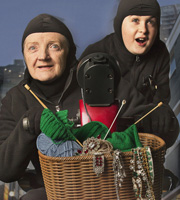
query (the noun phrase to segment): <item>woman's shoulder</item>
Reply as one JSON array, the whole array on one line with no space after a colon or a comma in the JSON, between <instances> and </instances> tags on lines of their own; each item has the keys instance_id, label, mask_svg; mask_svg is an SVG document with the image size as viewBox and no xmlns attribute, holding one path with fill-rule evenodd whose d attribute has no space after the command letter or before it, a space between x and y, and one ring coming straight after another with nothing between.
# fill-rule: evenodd
<instances>
[{"instance_id":1,"label":"woman's shoulder","mask_svg":"<svg viewBox=\"0 0 180 200\"><path fill-rule=\"evenodd\" d=\"M20 81L17 85L12 87L12 88L8 90L5 96L2 100L2 103L8 101L14 101L16 100L20 102L20 100L25 98L25 88L22 86L25 84L25 80L21 80L23 81Z\"/></svg>"}]
</instances>

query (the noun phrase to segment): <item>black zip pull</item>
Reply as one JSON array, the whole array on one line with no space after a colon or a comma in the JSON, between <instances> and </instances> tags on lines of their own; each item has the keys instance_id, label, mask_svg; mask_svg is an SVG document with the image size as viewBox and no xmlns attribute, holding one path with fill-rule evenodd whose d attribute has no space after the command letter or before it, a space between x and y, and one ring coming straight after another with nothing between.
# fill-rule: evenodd
<instances>
[{"instance_id":1,"label":"black zip pull","mask_svg":"<svg viewBox=\"0 0 180 200\"><path fill-rule=\"evenodd\" d=\"M60 110L60 106L58 105L56 106L55 107L56 111L59 112Z\"/></svg>"},{"instance_id":2,"label":"black zip pull","mask_svg":"<svg viewBox=\"0 0 180 200\"><path fill-rule=\"evenodd\" d=\"M137 54L136 57L136 62L140 62L140 58Z\"/></svg>"}]
</instances>

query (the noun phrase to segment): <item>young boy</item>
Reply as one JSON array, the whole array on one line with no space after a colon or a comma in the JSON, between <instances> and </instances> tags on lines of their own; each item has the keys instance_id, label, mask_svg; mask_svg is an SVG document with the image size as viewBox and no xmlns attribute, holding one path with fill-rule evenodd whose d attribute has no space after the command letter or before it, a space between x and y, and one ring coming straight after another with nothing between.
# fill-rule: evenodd
<instances>
[{"instance_id":1,"label":"young boy","mask_svg":"<svg viewBox=\"0 0 180 200\"><path fill-rule=\"evenodd\" d=\"M160 18L160 6L156 0L121 0L114 21L114 28L115 32L107 36L94 44L89 45L83 53L80 59L91 53L100 52L108 53L118 61L121 72L121 79L118 87L118 91L116 95L117 99L121 100L125 99L127 103L121 113L121 117L134 117L146 113L154 107L161 101L164 105L159 108L150 115L144 119L138 128L142 131L156 134L163 138L166 143L168 149L175 141L179 132L179 126L174 114L168 104L170 99L169 76L169 63L170 59L169 54L165 45L159 38Z\"/></svg>"}]
</instances>

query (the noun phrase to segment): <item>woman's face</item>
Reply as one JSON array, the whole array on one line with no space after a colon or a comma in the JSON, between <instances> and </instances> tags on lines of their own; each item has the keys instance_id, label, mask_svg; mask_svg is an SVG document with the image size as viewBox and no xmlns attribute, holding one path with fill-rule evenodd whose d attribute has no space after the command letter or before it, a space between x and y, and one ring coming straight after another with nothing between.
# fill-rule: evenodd
<instances>
[{"instance_id":1,"label":"woman's face","mask_svg":"<svg viewBox=\"0 0 180 200\"><path fill-rule=\"evenodd\" d=\"M135 55L141 55L145 54L149 51L152 46L157 35L158 29L157 25L156 18L155 18L151 16L142 16L130 15L126 17L125 17L122 24L122 36L124 44L128 51Z\"/></svg>"},{"instance_id":2,"label":"woman's face","mask_svg":"<svg viewBox=\"0 0 180 200\"><path fill-rule=\"evenodd\" d=\"M59 33L53 32L44 32L42 33L35 33L28 35L24 42L24 56L27 67L29 72L33 79L35 79L41 81L52 81L61 76L63 73L66 67L66 61L69 50L69 44L67 40L64 36Z\"/></svg>"}]
</instances>

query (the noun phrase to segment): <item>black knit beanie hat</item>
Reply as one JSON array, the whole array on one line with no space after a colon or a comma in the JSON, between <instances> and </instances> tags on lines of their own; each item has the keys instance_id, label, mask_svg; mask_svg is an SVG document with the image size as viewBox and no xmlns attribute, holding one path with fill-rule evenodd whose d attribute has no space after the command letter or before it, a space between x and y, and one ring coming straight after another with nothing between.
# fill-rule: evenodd
<instances>
[{"instance_id":1,"label":"black knit beanie hat","mask_svg":"<svg viewBox=\"0 0 180 200\"><path fill-rule=\"evenodd\" d=\"M61 34L64 36L65 36L69 43L69 51L68 58L72 59L72 58L74 59L76 52L76 47L73 40L72 36L69 30L65 24L58 19L51 15L47 14L40 14L31 20L28 24L24 32L22 39L22 53L24 50L24 42L27 36L33 33L44 32L56 32Z\"/></svg>"},{"instance_id":2,"label":"black knit beanie hat","mask_svg":"<svg viewBox=\"0 0 180 200\"><path fill-rule=\"evenodd\" d=\"M121 0L118 7L117 13L114 19L114 28L115 32L120 39L122 40L122 32L121 34L122 23L125 17L129 16L130 15L149 16L153 16L156 18L158 26L158 32L157 37L159 38L160 19L160 7L158 2L156 1L158 0Z\"/></svg>"}]
</instances>

